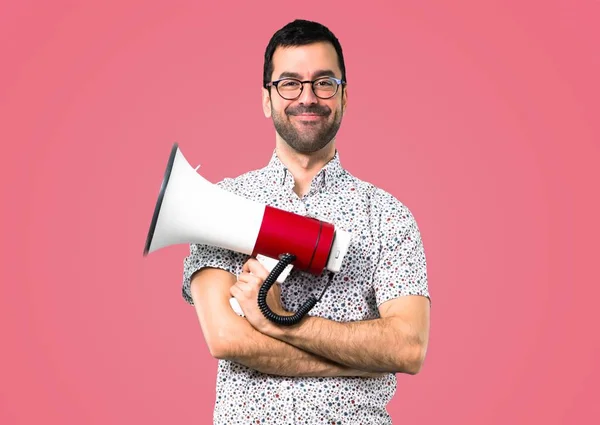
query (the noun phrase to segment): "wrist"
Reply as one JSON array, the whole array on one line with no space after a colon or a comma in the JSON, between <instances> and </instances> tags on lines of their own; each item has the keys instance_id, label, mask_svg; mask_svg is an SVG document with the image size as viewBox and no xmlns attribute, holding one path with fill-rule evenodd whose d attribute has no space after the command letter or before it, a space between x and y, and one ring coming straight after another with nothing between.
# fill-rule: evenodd
<instances>
[{"instance_id":1,"label":"wrist","mask_svg":"<svg viewBox=\"0 0 600 425\"><path fill-rule=\"evenodd\" d=\"M297 346L300 335L303 334L308 323L313 317L306 315L297 323L293 325L281 325L273 324L272 334L271 336L282 341L292 345ZM287 312L286 316L292 316L296 313L291 313ZM299 345L298 348L302 348Z\"/></svg>"},{"instance_id":2,"label":"wrist","mask_svg":"<svg viewBox=\"0 0 600 425\"><path fill-rule=\"evenodd\" d=\"M278 324L266 319L267 325L261 331L265 334L271 337L279 340L284 342L288 342L288 337L294 329L300 326L300 323L293 325ZM278 315L284 317L290 317L294 315L294 313L283 310L273 311Z\"/></svg>"}]
</instances>

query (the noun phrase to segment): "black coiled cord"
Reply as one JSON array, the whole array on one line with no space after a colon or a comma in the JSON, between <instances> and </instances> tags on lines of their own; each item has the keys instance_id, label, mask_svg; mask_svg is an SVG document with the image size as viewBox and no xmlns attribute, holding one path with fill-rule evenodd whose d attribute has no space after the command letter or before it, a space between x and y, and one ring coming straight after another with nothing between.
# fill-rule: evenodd
<instances>
[{"instance_id":1,"label":"black coiled cord","mask_svg":"<svg viewBox=\"0 0 600 425\"><path fill-rule=\"evenodd\" d=\"M280 325L289 326L299 323L306 314L312 309L322 296L324 291L318 299L311 295L308 300L304 303L294 315L290 316L280 316L273 312L269 307L266 300L268 292L279 276L285 269L289 265L297 258L294 254L286 253L279 256L280 260L267 277L259 290L258 297L258 306L265 317L272 322ZM330 273L329 281L325 289L326 289L335 274Z\"/></svg>"}]
</instances>

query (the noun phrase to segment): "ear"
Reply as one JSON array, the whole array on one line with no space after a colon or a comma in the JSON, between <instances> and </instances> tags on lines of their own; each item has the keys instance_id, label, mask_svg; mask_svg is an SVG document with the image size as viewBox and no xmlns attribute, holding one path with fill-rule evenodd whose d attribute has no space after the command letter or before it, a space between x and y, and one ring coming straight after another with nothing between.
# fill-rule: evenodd
<instances>
[{"instance_id":1,"label":"ear","mask_svg":"<svg viewBox=\"0 0 600 425\"><path fill-rule=\"evenodd\" d=\"M346 112L348 96L348 89L347 82L342 88L342 112L344 113Z\"/></svg>"},{"instance_id":2,"label":"ear","mask_svg":"<svg viewBox=\"0 0 600 425\"><path fill-rule=\"evenodd\" d=\"M262 102L263 112L266 118L270 118L271 116L271 102L269 90L263 87L262 90Z\"/></svg>"}]
</instances>

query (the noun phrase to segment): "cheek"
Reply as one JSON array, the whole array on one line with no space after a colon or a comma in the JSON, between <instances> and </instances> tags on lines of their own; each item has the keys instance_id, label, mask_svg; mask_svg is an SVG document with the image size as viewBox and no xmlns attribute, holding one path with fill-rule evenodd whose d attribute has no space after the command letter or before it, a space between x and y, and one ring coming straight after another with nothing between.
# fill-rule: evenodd
<instances>
[{"instance_id":1,"label":"cheek","mask_svg":"<svg viewBox=\"0 0 600 425\"><path fill-rule=\"evenodd\" d=\"M283 119L287 118L286 109L287 108L289 104L284 104L281 102L273 102L271 106L271 112L273 116L275 116L279 117Z\"/></svg>"}]
</instances>

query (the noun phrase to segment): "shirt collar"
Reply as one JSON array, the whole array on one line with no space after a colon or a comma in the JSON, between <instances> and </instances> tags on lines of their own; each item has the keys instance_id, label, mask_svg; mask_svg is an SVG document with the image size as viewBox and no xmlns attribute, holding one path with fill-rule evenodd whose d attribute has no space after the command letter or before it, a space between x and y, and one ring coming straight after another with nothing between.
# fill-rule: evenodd
<instances>
[{"instance_id":1,"label":"shirt collar","mask_svg":"<svg viewBox=\"0 0 600 425\"><path fill-rule=\"evenodd\" d=\"M334 156L329 162L325 164L319 172L314 176L311 187L321 184L326 188L332 187L344 175L345 171L341 164L339 154L336 148ZM287 168L281 161L277 155L276 150L274 150L268 164L265 168L272 182L279 185L289 185L293 187L294 181L293 177Z\"/></svg>"}]
</instances>

